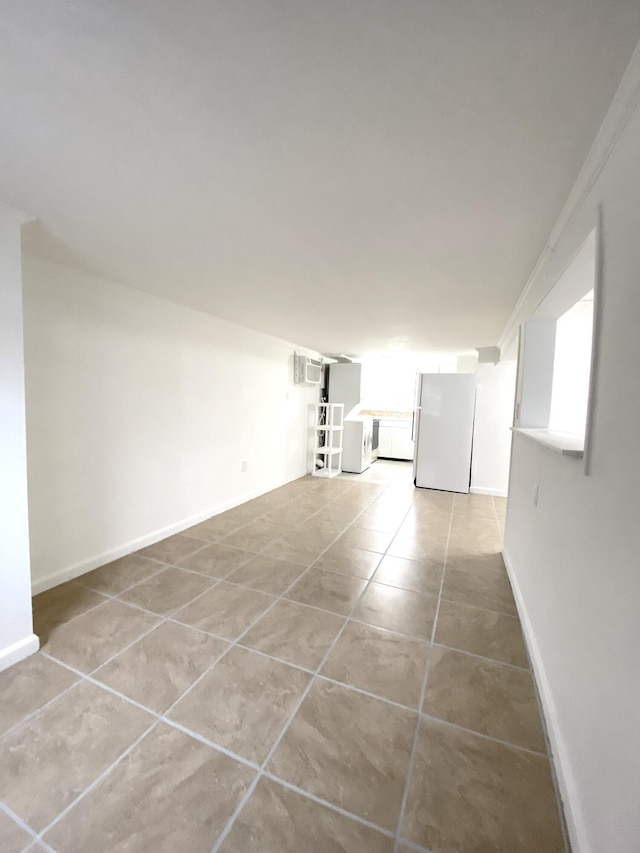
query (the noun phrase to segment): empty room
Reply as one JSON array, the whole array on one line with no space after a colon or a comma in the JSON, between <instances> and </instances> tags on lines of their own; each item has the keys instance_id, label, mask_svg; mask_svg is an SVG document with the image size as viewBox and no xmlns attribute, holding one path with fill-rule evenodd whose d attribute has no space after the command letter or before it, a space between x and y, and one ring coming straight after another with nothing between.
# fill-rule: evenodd
<instances>
[{"instance_id":1,"label":"empty room","mask_svg":"<svg viewBox=\"0 0 640 853\"><path fill-rule=\"evenodd\" d=\"M640 494L640 4L635 0L355 0L345 3L172 0L0 0L0 853L636 853L640 848Z\"/></svg>"}]
</instances>

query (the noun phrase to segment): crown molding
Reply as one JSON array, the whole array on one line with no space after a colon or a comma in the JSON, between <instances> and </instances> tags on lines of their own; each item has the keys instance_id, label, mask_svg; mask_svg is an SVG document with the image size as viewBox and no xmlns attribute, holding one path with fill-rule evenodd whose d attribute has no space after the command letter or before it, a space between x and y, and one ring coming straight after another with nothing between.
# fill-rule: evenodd
<instances>
[{"instance_id":1,"label":"crown molding","mask_svg":"<svg viewBox=\"0 0 640 853\"><path fill-rule=\"evenodd\" d=\"M530 276L498 341L498 347L502 350L512 341L522 320L526 303L533 294L540 275L553 256L558 242L581 210L614 149L632 114L640 101L640 41L633 53L611 104L578 176L553 228L546 244Z\"/></svg>"}]
</instances>

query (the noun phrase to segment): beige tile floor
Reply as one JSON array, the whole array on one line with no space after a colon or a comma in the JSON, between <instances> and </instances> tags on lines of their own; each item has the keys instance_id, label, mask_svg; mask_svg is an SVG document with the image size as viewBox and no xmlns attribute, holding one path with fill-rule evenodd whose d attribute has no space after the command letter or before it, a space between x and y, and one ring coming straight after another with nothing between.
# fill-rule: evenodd
<instances>
[{"instance_id":1,"label":"beige tile floor","mask_svg":"<svg viewBox=\"0 0 640 853\"><path fill-rule=\"evenodd\" d=\"M414 490L409 465L379 461L363 476L300 480L34 598L34 619L42 651L0 675L0 851L171 853L409 853L563 853L565 847L534 689L510 585L500 556L504 500Z\"/></svg>"}]
</instances>

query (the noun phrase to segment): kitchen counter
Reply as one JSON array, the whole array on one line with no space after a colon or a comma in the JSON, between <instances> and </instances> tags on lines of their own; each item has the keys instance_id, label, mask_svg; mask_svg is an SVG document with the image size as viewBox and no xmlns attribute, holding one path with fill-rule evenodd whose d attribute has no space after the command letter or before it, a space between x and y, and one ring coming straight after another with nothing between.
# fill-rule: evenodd
<instances>
[{"instance_id":1,"label":"kitchen counter","mask_svg":"<svg viewBox=\"0 0 640 853\"><path fill-rule=\"evenodd\" d=\"M363 410L358 413L361 415L371 416L376 418L395 419L412 419L413 413L412 411L399 411L377 410Z\"/></svg>"}]
</instances>

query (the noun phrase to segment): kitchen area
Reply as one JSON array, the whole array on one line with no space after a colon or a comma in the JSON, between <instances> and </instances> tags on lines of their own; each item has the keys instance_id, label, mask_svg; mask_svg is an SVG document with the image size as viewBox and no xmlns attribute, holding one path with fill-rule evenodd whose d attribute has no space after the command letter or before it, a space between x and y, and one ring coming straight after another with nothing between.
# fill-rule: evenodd
<instances>
[{"instance_id":1,"label":"kitchen area","mask_svg":"<svg viewBox=\"0 0 640 853\"><path fill-rule=\"evenodd\" d=\"M356 361L328 364L326 372L327 376L322 394L329 403L344 403L344 423L342 461L342 471L359 474L366 470L378 459L391 459L412 461L414 457L413 422L413 408L404 401L405 407L399 410L373 408L377 397L384 397L381 393L366 388L366 367Z\"/></svg>"},{"instance_id":2,"label":"kitchen area","mask_svg":"<svg viewBox=\"0 0 640 853\"><path fill-rule=\"evenodd\" d=\"M446 357L437 361L424 359L420 362L388 358L368 361L334 360L324 366L320 395L325 404L342 406L340 471L360 475L381 459L412 463L412 478L416 486L463 493L506 495L515 381L515 363L479 363L477 357ZM323 466L325 460L320 456L315 458L317 470Z\"/></svg>"}]
</instances>

